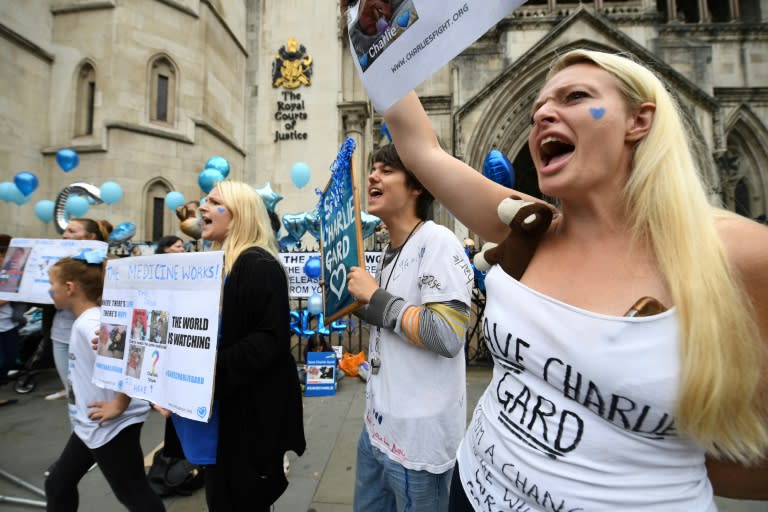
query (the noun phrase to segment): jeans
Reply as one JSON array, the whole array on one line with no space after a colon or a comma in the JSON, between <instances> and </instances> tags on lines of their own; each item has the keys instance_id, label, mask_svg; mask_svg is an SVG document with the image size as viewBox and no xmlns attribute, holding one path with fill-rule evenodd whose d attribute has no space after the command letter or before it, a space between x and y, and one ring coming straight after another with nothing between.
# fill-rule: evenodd
<instances>
[{"instance_id":1,"label":"jeans","mask_svg":"<svg viewBox=\"0 0 768 512\"><path fill-rule=\"evenodd\" d=\"M53 340L52 340L52 347L53 357L56 369L62 383L64 389L68 391L68 375L69 353L69 344Z\"/></svg>"},{"instance_id":2,"label":"jeans","mask_svg":"<svg viewBox=\"0 0 768 512\"><path fill-rule=\"evenodd\" d=\"M447 510L452 469L440 474L435 474L424 471L411 470L388 458L386 454L371 445L367 431L364 427L358 444L356 476L353 511L358 512L431 512Z\"/></svg>"}]
</instances>

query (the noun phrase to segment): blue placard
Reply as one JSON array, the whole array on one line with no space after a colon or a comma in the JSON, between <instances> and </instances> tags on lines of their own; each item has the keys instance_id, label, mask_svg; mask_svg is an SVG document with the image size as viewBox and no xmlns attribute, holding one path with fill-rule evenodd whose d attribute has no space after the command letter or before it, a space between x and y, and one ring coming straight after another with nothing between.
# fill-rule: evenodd
<instances>
[{"instance_id":1,"label":"blue placard","mask_svg":"<svg viewBox=\"0 0 768 512\"><path fill-rule=\"evenodd\" d=\"M334 395L336 391L336 383L337 361L335 352L307 352L306 371L306 377L305 396L317 396Z\"/></svg>"},{"instance_id":2,"label":"blue placard","mask_svg":"<svg viewBox=\"0 0 768 512\"><path fill-rule=\"evenodd\" d=\"M321 223L321 237L322 285L325 319L328 323L358 308L360 304L347 290L347 276L351 266L364 266L361 214L352 161L355 144L353 138L347 138L341 145L338 155L331 167L332 174L326 189L322 192L317 208Z\"/></svg>"}]
</instances>

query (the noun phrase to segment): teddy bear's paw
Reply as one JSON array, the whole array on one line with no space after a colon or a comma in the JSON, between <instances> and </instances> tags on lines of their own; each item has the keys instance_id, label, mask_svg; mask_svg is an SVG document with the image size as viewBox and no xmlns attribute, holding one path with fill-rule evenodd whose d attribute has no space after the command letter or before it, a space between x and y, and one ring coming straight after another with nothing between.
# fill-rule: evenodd
<instances>
[{"instance_id":1,"label":"teddy bear's paw","mask_svg":"<svg viewBox=\"0 0 768 512\"><path fill-rule=\"evenodd\" d=\"M516 197L509 197L502 200L497 207L497 212L500 219L503 223L509 225L520 210L524 207L533 203L524 200ZM524 222L533 222L535 219L535 214L526 218Z\"/></svg>"},{"instance_id":2,"label":"teddy bear's paw","mask_svg":"<svg viewBox=\"0 0 768 512\"><path fill-rule=\"evenodd\" d=\"M486 251L498 246L498 244L491 242L486 242L483 246L481 251L476 254L473 259L474 264L477 269L483 272L489 271L492 265L492 264L487 261L485 255Z\"/></svg>"}]
</instances>

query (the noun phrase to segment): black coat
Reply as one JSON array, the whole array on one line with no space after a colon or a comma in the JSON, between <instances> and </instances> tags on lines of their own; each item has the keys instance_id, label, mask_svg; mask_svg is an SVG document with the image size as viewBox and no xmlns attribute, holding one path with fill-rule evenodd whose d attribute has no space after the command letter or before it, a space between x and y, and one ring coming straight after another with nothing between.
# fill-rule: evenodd
<instances>
[{"instance_id":1,"label":"black coat","mask_svg":"<svg viewBox=\"0 0 768 512\"><path fill-rule=\"evenodd\" d=\"M289 299L286 275L278 262L267 252L259 248L252 248L240 254L224 285L222 303L222 322L216 369L214 397L220 401L220 425L213 497L216 512L235 510L259 510L276 501L288 485L283 468L283 454L290 449L300 455L305 451L301 389L295 360L291 353L289 322Z\"/></svg>"}]
</instances>

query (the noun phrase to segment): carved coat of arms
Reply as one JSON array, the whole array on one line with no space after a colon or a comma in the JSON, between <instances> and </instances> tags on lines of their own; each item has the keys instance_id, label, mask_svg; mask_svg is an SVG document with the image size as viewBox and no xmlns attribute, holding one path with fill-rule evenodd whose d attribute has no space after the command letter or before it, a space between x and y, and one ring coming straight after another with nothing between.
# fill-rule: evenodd
<instances>
[{"instance_id":1,"label":"carved coat of arms","mask_svg":"<svg viewBox=\"0 0 768 512\"><path fill-rule=\"evenodd\" d=\"M311 56L307 54L306 49L304 45L300 45L296 39L291 37L288 41L287 45L281 47L277 53L273 62L272 79L273 88L282 87L286 89L295 89L303 85L307 86L311 85L311 79L313 63Z\"/></svg>"}]
</instances>

